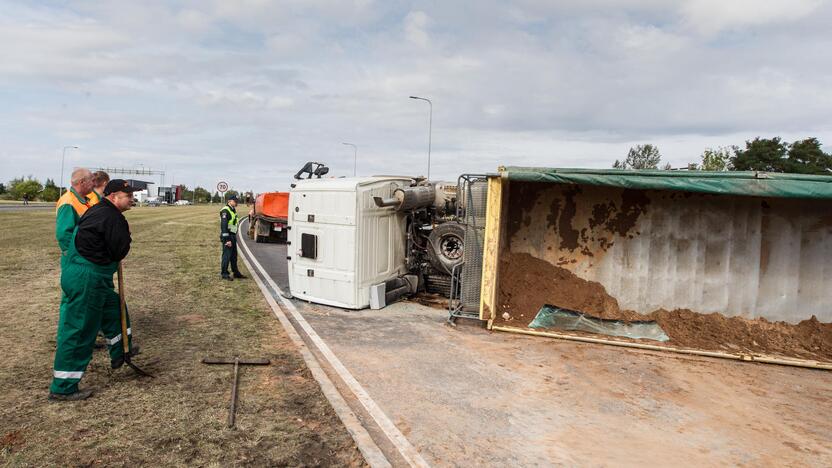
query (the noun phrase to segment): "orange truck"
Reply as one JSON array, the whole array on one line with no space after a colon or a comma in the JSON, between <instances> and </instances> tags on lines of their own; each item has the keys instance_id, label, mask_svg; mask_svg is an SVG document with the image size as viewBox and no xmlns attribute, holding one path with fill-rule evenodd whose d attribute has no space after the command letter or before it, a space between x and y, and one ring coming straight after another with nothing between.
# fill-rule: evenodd
<instances>
[{"instance_id":1,"label":"orange truck","mask_svg":"<svg viewBox=\"0 0 832 468\"><path fill-rule=\"evenodd\" d=\"M250 213L249 232L249 238L255 240L255 242L287 242L288 220L288 212L289 192L268 192L259 194L256 198L254 208Z\"/></svg>"}]
</instances>

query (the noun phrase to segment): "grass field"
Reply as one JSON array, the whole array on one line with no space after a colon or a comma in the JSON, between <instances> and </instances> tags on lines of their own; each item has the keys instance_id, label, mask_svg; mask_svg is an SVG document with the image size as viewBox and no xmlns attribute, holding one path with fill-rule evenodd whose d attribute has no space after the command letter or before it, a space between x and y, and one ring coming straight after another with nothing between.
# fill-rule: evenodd
<instances>
[{"instance_id":1,"label":"grass field","mask_svg":"<svg viewBox=\"0 0 832 468\"><path fill-rule=\"evenodd\" d=\"M0 199L0 205L21 205L23 204L22 200L8 200ZM55 202L32 201L29 202L30 205L55 205Z\"/></svg>"},{"instance_id":2,"label":"grass field","mask_svg":"<svg viewBox=\"0 0 832 468\"><path fill-rule=\"evenodd\" d=\"M126 367L112 372L105 350L96 350L81 387L94 386L98 392L86 402L60 403L47 401L54 351L59 301L59 254L54 237L54 215L50 210L0 213L0 347L3 351L0 382L0 463L11 466L209 465L222 466L245 464L263 465L362 466L364 461L251 279L228 283L219 280L218 207L185 207L137 208L127 213L133 237L132 251L124 263L127 299L132 315L135 341L143 347L135 362L156 375L155 379L138 378ZM272 366L242 368L236 430L225 428L229 398L232 366L205 366L199 360L206 356L270 357Z\"/></svg>"}]
</instances>

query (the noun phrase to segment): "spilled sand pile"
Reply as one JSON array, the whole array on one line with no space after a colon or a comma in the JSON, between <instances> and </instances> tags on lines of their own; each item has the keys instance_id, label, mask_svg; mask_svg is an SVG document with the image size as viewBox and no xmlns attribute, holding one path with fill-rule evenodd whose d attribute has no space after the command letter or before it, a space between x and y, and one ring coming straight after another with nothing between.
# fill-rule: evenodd
<instances>
[{"instance_id":1,"label":"spilled sand pile","mask_svg":"<svg viewBox=\"0 0 832 468\"><path fill-rule=\"evenodd\" d=\"M763 318L749 319L738 317L727 317L719 313L703 314L685 309L668 311L662 309L646 314L621 309L616 299L610 296L600 283L583 280L569 271L527 254L505 253L500 266L499 310L493 323L526 328L542 305L547 304L578 311L601 318L629 321L640 320L655 320L670 338L666 345L678 347L731 352L745 352L832 361L832 323L821 323L814 316L795 325L783 322L771 322ZM503 313L508 313L509 319L503 319Z\"/></svg>"}]
</instances>

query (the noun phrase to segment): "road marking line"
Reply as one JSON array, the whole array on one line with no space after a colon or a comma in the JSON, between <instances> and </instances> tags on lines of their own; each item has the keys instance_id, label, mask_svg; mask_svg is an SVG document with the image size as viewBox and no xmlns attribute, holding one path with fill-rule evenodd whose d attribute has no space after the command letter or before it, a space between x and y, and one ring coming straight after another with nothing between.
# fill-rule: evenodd
<instances>
[{"instance_id":1,"label":"road marking line","mask_svg":"<svg viewBox=\"0 0 832 468\"><path fill-rule=\"evenodd\" d=\"M369 465L374 468L388 468L392 466L327 375L314 355L308 348L267 288L244 254L242 258L244 263L251 273L276 317L280 322L290 339L298 348L307 366L341 421L356 443L362 455ZM252 254L252 262L256 261Z\"/></svg>"},{"instance_id":2,"label":"road marking line","mask_svg":"<svg viewBox=\"0 0 832 468\"><path fill-rule=\"evenodd\" d=\"M283 296L283 292L254 257L246 244L245 240L241 237L239 244L241 244L265 280L277 294L278 298L330 365L349 388L410 466L419 467L430 467L407 439L352 375L299 312L293 303Z\"/></svg>"}]
</instances>

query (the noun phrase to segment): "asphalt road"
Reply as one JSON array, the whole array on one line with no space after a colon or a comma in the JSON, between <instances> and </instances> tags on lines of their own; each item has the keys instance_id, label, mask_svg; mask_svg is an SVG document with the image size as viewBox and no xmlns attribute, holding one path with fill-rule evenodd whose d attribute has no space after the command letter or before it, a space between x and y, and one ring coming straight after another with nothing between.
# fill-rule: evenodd
<instances>
[{"instance_id":1,"label":"asphalt road","mask_svg":"<svg viewBox=\"0 0 832 468\"><path fill-rule=\"evenodd\" d=\"M512 466L775 465L832 466L832 421L827 415L832 396L832 372L828 372L617 348L502 333L491 333L469 326L445 326L447 312L403 301L379 310L346 310L293 300L293 304L359 383L429 464L445 466ZM280 287L288 291L286 245L259 244L246 240L257 260ZM347 389L341 393L395 467L404 465Z\"/></svg>"},{"instance_id":2,"label":"asphalt road","mask_svg":"<svg viewBox=\"0 0 832 468\"><path fill-rule=\"evenodd\" d=\"M248 227L248 220L246 220L241 223L238 236L245 236L246 245L252 250L252 252L259 262L283 291L288 292L289 288L287 265L287 247L285 244L273 243L257 243L247 237Z\"/></svg>"}]
</instances>

